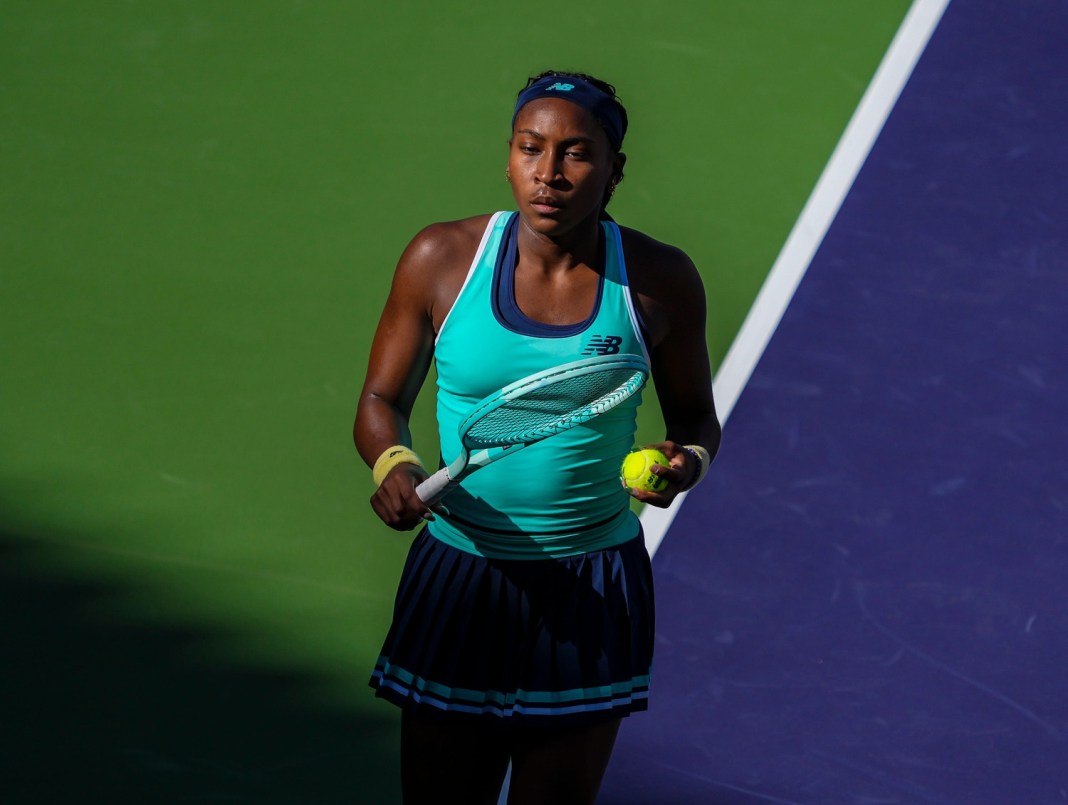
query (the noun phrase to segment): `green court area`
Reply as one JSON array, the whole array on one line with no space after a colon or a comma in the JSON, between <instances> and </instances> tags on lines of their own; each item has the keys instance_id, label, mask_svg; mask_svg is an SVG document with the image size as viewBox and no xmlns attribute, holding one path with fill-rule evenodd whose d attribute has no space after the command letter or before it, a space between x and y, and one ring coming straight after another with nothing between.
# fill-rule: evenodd
<instances>
[{"instance_id":1,"label":"green court area","mask_svg":"<svg viewBox=\"0 0 1068 805\"><path fill-rule=\"evenodd\" d=\"M583 70L613 81L631 116L626 177L611 207L616 219L686 249L707 278L712 358L719 362L909 5L906 0L625 3L596 0L573 8L405 2L372 6L295 0L75 2L11 0L0 28L0 483L3 671L0 787L7 802L189 802L323 803L397 801L395 712L371 699L366 681L390 616L393 590L409 540L377 523L366 504L372 481L351 447L350 427L370 339L397 258L409 238L426 223L511 207L503 175L512 101L527 76L547 68ZM432 405L426 393L414 429L418 451L436 455ZM640 435L659 439L657 412L648 404Z\"/></svg>"}]
</instances>

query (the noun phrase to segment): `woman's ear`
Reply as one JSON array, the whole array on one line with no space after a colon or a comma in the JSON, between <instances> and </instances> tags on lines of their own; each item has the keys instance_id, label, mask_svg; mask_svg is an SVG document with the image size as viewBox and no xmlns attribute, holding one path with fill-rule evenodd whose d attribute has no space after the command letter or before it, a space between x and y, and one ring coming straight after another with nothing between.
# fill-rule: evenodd
<instances>
[{"instance_id":1,"label":"woman's ear","mask_svg":"<svg viewBox=\"0 0 1068 805\"><path fill-rule=\"evenodd\" d=\"M624 178L624 167L628 157L623 153L619 153L615 156L614 165L614 169L612 183L617 184Z\"/></svg>"}]
</instances>

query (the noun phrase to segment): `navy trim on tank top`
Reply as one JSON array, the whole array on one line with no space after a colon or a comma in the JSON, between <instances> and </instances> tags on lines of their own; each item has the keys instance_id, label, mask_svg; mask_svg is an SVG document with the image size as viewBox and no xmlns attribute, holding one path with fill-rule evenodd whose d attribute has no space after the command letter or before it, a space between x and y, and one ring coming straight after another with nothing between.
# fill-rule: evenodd
<instances>
[{"instance_id":1,"label":"navy trim on tank top","mask_svg":"<svg viewBox=\"0 0 1068 805\"><path fill-rule=\"evenodd\" d=\"M492 307L495 318L505 328L521 335L546 338L553 337L568 337L583 332L597 316L603 295L606 266L606 252L603 229L599 226L597 266L599 281L595 302L592 311L586 319L578 323L566 325L551 325L531 319L524 314L516 302L514 277L518 259L518 233L519 213L514 213L503 231L494 268L492 302Z\"/></svg>"}]
</instances>

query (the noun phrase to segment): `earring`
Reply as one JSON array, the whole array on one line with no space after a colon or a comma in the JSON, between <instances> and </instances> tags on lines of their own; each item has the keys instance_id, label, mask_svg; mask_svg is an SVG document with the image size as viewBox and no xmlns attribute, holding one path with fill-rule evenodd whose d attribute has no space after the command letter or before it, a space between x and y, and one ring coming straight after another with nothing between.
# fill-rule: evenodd
<instances>
[{"instance_id":1,"label":"earring","mask_svg":"<svg viewBox=\"0 0 1068 805\"><path fill-rule=\"evenodd\" d=\"M504 173L507 182L511 183L511 178L509 169L506 169Z\"/></svg>"}]
</instances>

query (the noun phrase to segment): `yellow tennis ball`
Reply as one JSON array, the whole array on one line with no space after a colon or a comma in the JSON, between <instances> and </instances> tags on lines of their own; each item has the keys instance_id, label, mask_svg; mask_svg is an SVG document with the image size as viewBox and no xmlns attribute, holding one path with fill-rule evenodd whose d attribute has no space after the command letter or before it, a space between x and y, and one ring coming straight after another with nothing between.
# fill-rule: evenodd
<instances>
[{"instance_id":1,"label":"yellow tennis ball","mask_svg":"<svg viewBox=\"0 0 1068 805\"><path fill-rule=\"evenodd\" d=\"M670 462L663 453L655 449L647 448L630 452L624 459L621 470L621 477L624 485L630 488L646 491L657 492L663 491L667 486L667 480L651 473L652 465L670 466Z\"/></svg>"}]
</instances>

